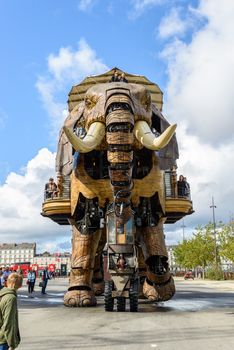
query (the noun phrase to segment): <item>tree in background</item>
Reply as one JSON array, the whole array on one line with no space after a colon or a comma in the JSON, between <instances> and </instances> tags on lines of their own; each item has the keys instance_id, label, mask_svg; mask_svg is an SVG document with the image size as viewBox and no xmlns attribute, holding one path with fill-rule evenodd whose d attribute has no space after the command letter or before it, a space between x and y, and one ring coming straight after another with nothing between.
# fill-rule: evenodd
<instances>
[{"instance_id":1,"label":"tree in background","mask_svg":"<svg viewBox=\"0 0 234 350\"><path fill-rule=\"evenodd\" d=\"M221 229L219 233L219 244L220 256L226 259L232 261L230 262L234 263L234 221L231 221L229 224L223 225L222 224Z\"/></svg>"},{"instance_id":2,"label":"tree in background","mask_svg":"<svg viewBox=\"0 0 234 350\"><path fill-rule=\"evenodd\" d=\"M174 252L176 261L177 264L182 267L195 269L197 267L202 267L203 271L203 278L205 269L213 263L215 258L215 242L214 238L213 225L209 223L203 227L204 226L198 226L195 232L191 238L187 240L185 240L176 247ZM218 251L217 252L217 256L219 256Z\"/></svg>"}]
</instances>

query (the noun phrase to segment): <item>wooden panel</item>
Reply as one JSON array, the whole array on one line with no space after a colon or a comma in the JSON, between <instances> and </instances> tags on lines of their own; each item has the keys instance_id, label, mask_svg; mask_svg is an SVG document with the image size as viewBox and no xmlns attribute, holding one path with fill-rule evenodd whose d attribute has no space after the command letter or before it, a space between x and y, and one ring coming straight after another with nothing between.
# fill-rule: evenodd
<instances>
[{"instance_id":1,"label":"wooden panel","mask_svg":"<svg viewBox=\"0 0 234 350\"><path fill-rule=\"evenodd\" d=\"M167 198L165 202L165 210L169 215L170 211L172 213L176 212L185 213L189 213L194 210L193 209L192 203L190 200L182 198Z\"/></svg>"},{"instance_id":2,"label":"wooden panel","mask_svg":"<svg viewBox=\"0 0 234 350\"><path fill-rule=\"evenodd\" d=\"M70 215L71 213L71 209L70 200L66 199L67 200L59 199L55 199L53 200L48 200L43 203L42 208L42 213L48 216L56 214L66 214Z\"/></svg>"},{"instance_id":3,"label":"wooden panel","mask_svg":"<svg viewBox=\"0 0 234 350\"><path fill-rule=\"evenodd\" d=\"M98 197L100 207L104 206L106 199L113 203L113 192L112 187L110 183L110 179L104 179L94 180L88 175L84 169L83 164L83 158L81 153L80 160L77 171L77 177L73 172L71 176L71 210L72 216L76 208L79 195L81 192L86 198L90 199ZM157 161L155 156L153 154L153 167L151 172L145 178L141 179L133 179L134 186L132 192L132 197L133 206L137 206L139 202L139 196L150 198L157 192L158 192L160 202L163 212L165 211L164 178L164 172L160 170L157 165Z\"/></svg>"}]
</instances>

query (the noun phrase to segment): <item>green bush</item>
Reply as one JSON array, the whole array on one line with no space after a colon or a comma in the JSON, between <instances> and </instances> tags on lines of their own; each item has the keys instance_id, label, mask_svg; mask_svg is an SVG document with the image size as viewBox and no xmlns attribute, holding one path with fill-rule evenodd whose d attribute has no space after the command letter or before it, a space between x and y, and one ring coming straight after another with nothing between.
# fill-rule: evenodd
<instances>
[{"instance_id":1,"label":"green bush","mask_svg":"<svg viewBox=\"0 0 234 350\"><path fill-rule=\"evenodd\" d=\"M205 278L212 280L224 280L224 274L221 268L219 267L221 266L212 266L208 268L205 273Z\"/></svg>"}]
</instances>

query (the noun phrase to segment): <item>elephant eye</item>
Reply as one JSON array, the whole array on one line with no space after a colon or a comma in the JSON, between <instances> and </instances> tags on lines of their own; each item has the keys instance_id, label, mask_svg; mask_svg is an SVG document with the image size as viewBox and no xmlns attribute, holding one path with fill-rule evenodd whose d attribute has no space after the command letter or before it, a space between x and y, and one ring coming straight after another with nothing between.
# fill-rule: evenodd
<instances>
[{"instance_id":1,"label":"elephant eye","mask_svg":"<svg viewBox=\"0 0 234 350\"><path fill-rule=\"evenodd\" d=\"M85 105L87 109L91 109L96 105L97 101L98 100L94 97L96 96L87 96L85 99Z\"/></svg>"},{"instance_id":2,"label":"elephant eye","mask_svg":"<svg viewBox=\"0 0 234 350\"><path fill-rule=\"evenodd\" d=\"M141 100L140 98L141 103L147 112L150 110L151 102L151 98L149 93L146 93L148 94L144 94L141 98Z\"/></svg>"}]
</instances>

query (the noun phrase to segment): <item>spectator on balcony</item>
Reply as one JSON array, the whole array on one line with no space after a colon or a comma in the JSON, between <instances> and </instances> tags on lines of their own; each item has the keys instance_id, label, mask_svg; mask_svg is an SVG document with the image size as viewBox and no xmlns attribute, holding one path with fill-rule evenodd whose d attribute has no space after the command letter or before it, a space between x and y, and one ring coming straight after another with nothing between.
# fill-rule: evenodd
<instances>
[{"instance_id":1,"label":"spectator on balcony","mask_svg":"<svg viewBox=\"0 0 234 350\"><path fill-rule=\"evenodd\" d=\"M48 183L46 183L45 188L45 199L52 199L57 196L58 191L56 183L55 183L53 178L50 178Z\"/></svg>"},{"instance_id":2,"label":"spectator on balcony","mask_svg":"<svg viewBox=\"0 0 234 350\"><path fill-rule=\"evenodd\" d=\"M184 179L184 177L185 176L181 175L180 174L179 179L177 182L178 196L179 197L183 197L185 196L186 186Z\"/></svg>"},{"instance_id":3,"label":"spectator on balcony","mask_svg":"<svg viewBox=\"0 0 234 350\"><path fill-rule=\"evenodd\" d=\"M188 178L184 177L185 187L185 196L189 198L190 198L190 186L188 182L187 183L187 179Z\"/></svg>"}]
</instances>

